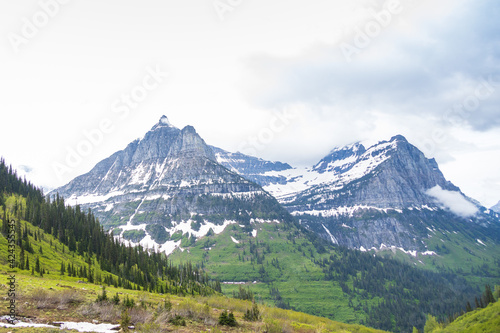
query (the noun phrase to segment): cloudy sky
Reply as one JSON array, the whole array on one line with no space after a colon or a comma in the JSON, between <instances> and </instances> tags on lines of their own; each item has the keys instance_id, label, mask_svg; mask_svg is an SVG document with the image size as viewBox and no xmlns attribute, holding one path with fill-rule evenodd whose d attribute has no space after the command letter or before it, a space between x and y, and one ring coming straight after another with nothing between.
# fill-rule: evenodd
<instances>
[{"instance_id":1,"label":"cloudy sky","mask_svg":"<svg viewBox=\"0 0 500 333\"><path fill-rule=\"evenodd\" d=\"M419 1L413 0L312 0L202 0L169 1L95 0L13 0L0 2L0 110L0 155L23 172L38 185L50 188L62 185L78 175L87 172L98 162L142 135L164 114L178 127L193 125L207 143L232 151L240 151L267 159L284 161L296 166L312 165L336 146L362 141L373 143L401 133L428 156L436 158L444 174L467 194L489 207L500 200L500 26L500 5L498 1L466 0Z\"/></svg>"}]
</instances>

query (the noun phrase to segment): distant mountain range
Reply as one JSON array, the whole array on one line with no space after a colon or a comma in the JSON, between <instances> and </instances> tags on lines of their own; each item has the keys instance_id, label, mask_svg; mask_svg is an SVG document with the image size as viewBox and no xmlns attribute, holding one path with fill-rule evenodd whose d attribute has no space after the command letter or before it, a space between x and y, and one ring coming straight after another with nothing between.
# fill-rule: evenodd
<instances>
[{"instance_id":1,"label":"distant mountain range","mask_svg":"<svg viewBox=\"0 0 500 333\"><path fill-rule=\"evenodd\" d=\"M207 145L191 125L179 130L170 124L164 115L143 138L134 141L125 148L100 162L88 173L76 178L66 185L56 190L72 204L78 204L91 209L105 227L128 241L149 247L156 246L168 253L180 246L179 234L189 234L193 242L210 232L221 233L228 224L236 223L248 225L248 231L252 231L251 222L290 221L295 218L301 225L334 243L364 251L370 249L398 248L408 253L431 253L424 242L436 228L448 232L463 232L472 240L481 242L500 241L500 225L498 213L488 210L463 194L460 189L445 179L434 159L428 159L402 136L398 135L367 148L359 143L334 149L314 166L307 168L293 168L287 163L273 162Z\"/></svg>"}]
</instances>

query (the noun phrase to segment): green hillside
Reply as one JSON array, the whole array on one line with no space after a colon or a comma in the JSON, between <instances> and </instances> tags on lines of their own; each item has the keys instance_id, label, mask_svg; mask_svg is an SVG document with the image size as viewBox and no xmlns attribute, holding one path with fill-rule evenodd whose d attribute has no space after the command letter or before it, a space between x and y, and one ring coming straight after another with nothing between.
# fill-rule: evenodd
<instances>
[{"instance_id":1,"label":"green hillside","mask_svg":"<svg viewBox=\"0 0 500 333\"><path fill-rule=\"evenodd\" d=\"M449 272L463 277L470 283L478 288L482 288L486 284L498 284L500 281L500 245L496 239L487 234L473 235L467 228L467 226L453 225L439 225L437 222L435 228L428 231L429 237L424 242L428 250L435 253L431 255L425 255L419 254L415 257L409 254L406 254L399 250L388 250L376 252L380 256L388 256L415 266L420 268L437 272Z\"/></svg>"},{"instance_id":2,"label":"green hillside","mask_svg":"<svg viewBox=\"0 0 500 333\"><path fill-rule=\"evenodd\" d=\"M437 323L432 321L426 325L427 330L426 333L456 333L460 332L467 333L496 333L500 331L500 302L497 301L489 304L486 308L480 308L470 312L466 313L447 325Z\"/></svg>"},{"instance_id":3,"label":"green hillside","mask_svg":"<svg viewBox=\"0 0 500 333\"><path fill-rule=\"evenodd\" d=\"M240 287L251 290L257 300L283 308L290 308L344 322L362 324L396 332L409 332L413 326L423 329L427 313L443 318L460 311L464 303L475 296L478 291L471 287L466 280L455 275L422 270L396 260L382 258L371 254L332 246L292 223L257 223L249 226L233 224L220 234L212 234L197 240L194 244L185 235L181 246L184 250L174 252L169 258L177 263L189 261L198 262L212 276L218 277L222 282L222 290L225 294L238 296Z\"/></svg>"}]
</instances>

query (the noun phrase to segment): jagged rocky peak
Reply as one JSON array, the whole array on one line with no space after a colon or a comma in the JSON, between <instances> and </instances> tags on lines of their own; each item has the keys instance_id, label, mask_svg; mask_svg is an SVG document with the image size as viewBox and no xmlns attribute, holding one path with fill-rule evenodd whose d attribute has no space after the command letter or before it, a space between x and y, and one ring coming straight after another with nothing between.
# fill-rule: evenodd
<instances>
[{"instance_id":1,"label":"jagged rocky peak","mask_svg":"<svg viewBox=\"0 0 500 333\"><path fill-rule=\"evenodd\" d=\"M169 127L176 128L176 127L172 125L167 116L163 115L159 120L158 123L157 123L153 126L151 130L156 130L157 128L164 127Z\"/></svg>"}]
</instances>

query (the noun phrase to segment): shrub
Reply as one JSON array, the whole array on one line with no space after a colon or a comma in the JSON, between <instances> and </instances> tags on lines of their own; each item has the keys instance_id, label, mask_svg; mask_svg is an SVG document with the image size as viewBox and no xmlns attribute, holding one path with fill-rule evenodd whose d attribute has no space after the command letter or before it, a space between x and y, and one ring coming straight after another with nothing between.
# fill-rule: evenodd
<instances>
[{"instance_id":1,"label":"shrub","mask_svg":"<svg viewBox=\"0 0 500 333\"><path fill-rule=\"evenodd\" d=\"M78 304L83 302L83 298L77 291L73 290L67 290L51 292L40 288L35 290L34 290L30 297L31 301L30 303L34 304L38 309L54 309L56 308L61 310L66 309L68 305Z\"/></svg>"},{"instance_id":2,"label":"shrub","mask_svg":"<svg viewBox=\"0 0 500 333\"><path fill-rule=\"evenodd\" d=\"M126 308L133 308L135 306L135 302L133 298L129 298L129 297L127 294L123 301L123 306Z\"/></svg>"},{"instance_id":3,"label":"shrub","mask_svg":"<svg viewBox=\"0 0 500 333\"><path fill-rule=\"evenodd\" d=\"M135 324L142 323L146 323L151 321L152 319L152 313L148 311L141 307L135 307L128 310L131 318L131 322Z\"/></svg>"},{"instance_id":4,"label":"shrub","mask_svg":"<svg viewBox=\"0 0 500 333\"><path fill-rule=\"evenodd\" d=\"M260 318L260 312L258 308L257 304L253 303L252 309L247 309L246 313L244 315L244 319L248 321L258 321Z\"/></svg>"},{"instance_id":5,"label":"shrub","mask_svg":"<svg viewBox=\"0 0 500 333\"><path fill-rule=\"evenodd\" d=\"M101 294L97 296L96 302L103 302L108 300L107 293L105 287L106 286L102 286L102 290Z\"/></svg>"},{"instance_id":6,"label":"shrub","mask_svg":"<svg viewBox=\"0 0 500 333\"><path fill-rule=\"evenodd\" d=\"M93 302L91 303L87 303L81 306L78 310L79 313L85 317L92 318L97 318L102 321L115 322L120 321L120 313L119 309L112 304L108 302L104 302L98 303Z\"/></svg>"},{"instance_id":7,"label":"shrub","mask_svg":"<svg viewBox=\"0 0 500 333\"><path fill-rule=\"evenodd\" d=\"M229 326L233 327L238 325L237 324L236 320L232 311L228 314L227 310L224 310L221 314L219 318L219 324L222 325Z\"/></svg>"},{"instance_id":8,"label":"shrub","mask_svg":"<svg viewBox=\"0 0 500 333\"><path fill-rule=\"evenodd\" d=\"M114 305L118 305L120 303L120 299L118 295L118 294L117 292L113 298L112 297L112 302Z\"/></svg>"},{"instance_id":9,"label":"shrub","mask_svg":"<svg viewBox=\"0 0 500 333\"><path fill-rule=\"evenodd\" d=\"M176 326L186 326L186 324L185 319L181 316L179 315L175 315L173 318L169 319L169 321L168 322Z\"/></svg>"},{"instance_id":10,"label":"shrub","mask_svg":"<svg viewBox=\"0 0 500 333\"><path fill-rule=\"evenodd\" d=\"M162 329L161 325L155 322L151 323L141 323L136 325L137 331L143 333L156 333L165 331L167 330Z\"/></svg>"}]
</instances>

